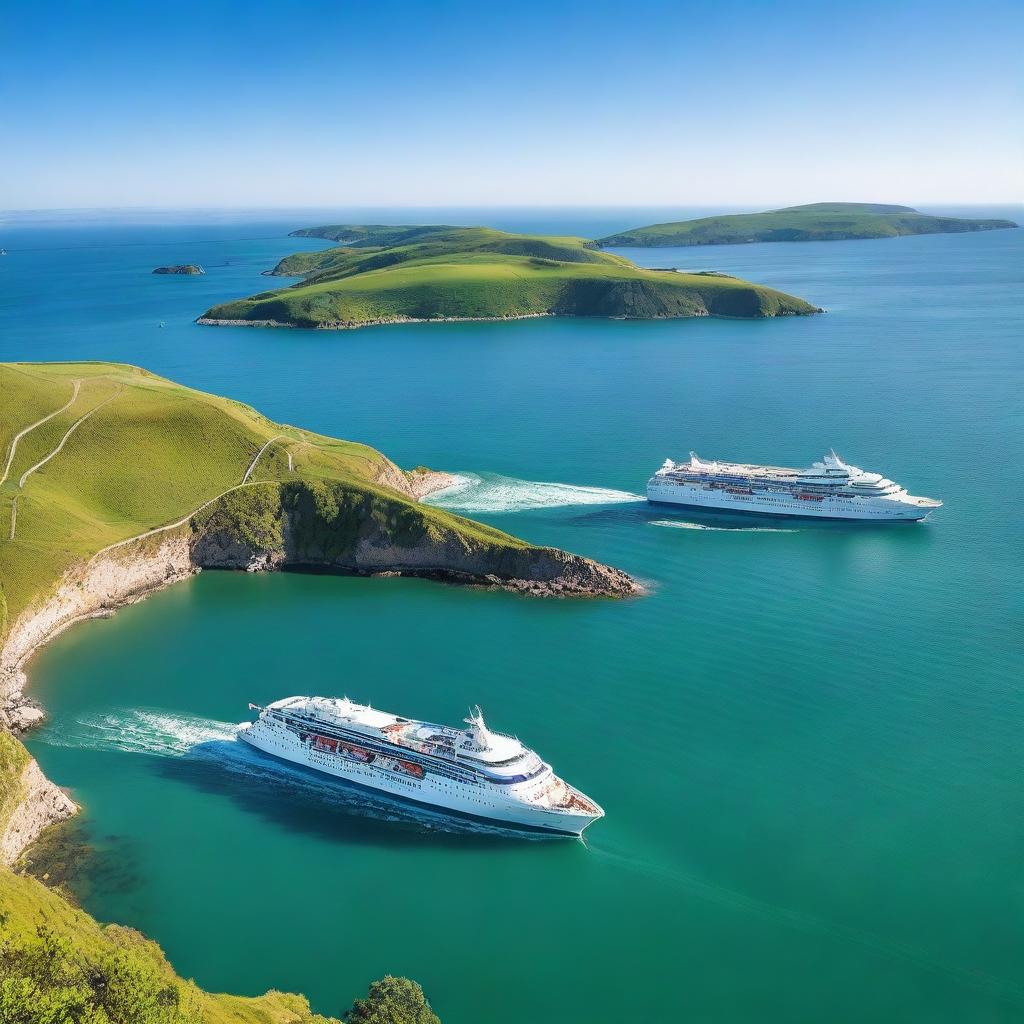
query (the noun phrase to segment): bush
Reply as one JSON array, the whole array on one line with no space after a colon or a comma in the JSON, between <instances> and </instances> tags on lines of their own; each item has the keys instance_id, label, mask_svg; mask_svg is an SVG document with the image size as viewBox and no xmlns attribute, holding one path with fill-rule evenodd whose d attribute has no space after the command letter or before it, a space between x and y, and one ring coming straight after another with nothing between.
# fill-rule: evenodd
<instances>
[{"instance_id":1,"label":"bush","mask_svg":"<svg viewBox=\"0 0 1024 1024\"><path fill-rule=\"evenodd\" d=\"M6 1024L194 1024L201 1020L187 989L174 979L161 974L150 960L131 948L117 947L103 951L93 960L85 960L67 938L59 937L41 925L32 939L17 941L8 938L0 947L0 1020Z\"/></svg>"},{"instance_id":2,"label":"bush","mask_svg":"<svg viewBox=\"0 0 1024 1024\"><path fill-rule=\"evenodd\" d=\"M410 980L389 975L372 983L366 999L357 999L352 1008L345 1016L345 1020L351 1024L440 1024L439 1019L430 1007L419 984Z\"/></svg>"}]
</instances>

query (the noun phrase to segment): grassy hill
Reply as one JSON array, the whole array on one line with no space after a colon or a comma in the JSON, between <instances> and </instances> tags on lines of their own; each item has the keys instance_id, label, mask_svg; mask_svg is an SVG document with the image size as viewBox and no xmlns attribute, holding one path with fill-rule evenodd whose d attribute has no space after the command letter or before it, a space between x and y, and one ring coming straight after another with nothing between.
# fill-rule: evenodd
<instances>
[{"instance_id":1,"label":"grassy hill","mask_svg":"<svg viewBox=\"0 0 1024 1024\"><path fill-rule=\"evenodd\" d=\"M280 262L272 274L303 276L301 283L213 307L198 320L202 323L246 323L339 328L414 320L495 319L545 315L588 316L640 319L701 316L762 317L814 313L816 308L796 297L725 275L642 269L623 257L600 251L595 244L581 238L511 234L487 228L462 228L439 225L407 226L335 225L292 233L343 242L341 246L319 252L297 254Z\"/></svg>"},{"instance_id":2,"label":"grassy hill","mask_svg":"<svg viewBox=\"0 0 1024 1024\"><path fill-rule=\"evenodd\" d=\"M355 548L369 535L401 563L403 551L428 569L494 572L498 577L534 579L529 573L566 565L587 571L597 563L532 545L491 528L413 500L408 475L373 448L272 422L242 403L192 390L134 367L104 363L0 364L0 631L0 643L22 612L51 594L65 572L108 546L180 520L196 545L204 536L308 564L327 562L340 568L359 569Z\"/></svg>"},{"instance_id":3,"label":"grassy hill","mask_svg":"<svg viewBox=\"0 0 1024 1024\"><path fill-rule=\"evenodd\" d=\"M895 237L903 235L965 232L1018 227L1014 222L994 219L968 219L925 215L909 207L880 204L836 203L817 203L761 213L720 216L646 226L602 238L599 244L611 247L648 247L733 244L750 242L819 241Z\"/></svg>"}]
</instances>

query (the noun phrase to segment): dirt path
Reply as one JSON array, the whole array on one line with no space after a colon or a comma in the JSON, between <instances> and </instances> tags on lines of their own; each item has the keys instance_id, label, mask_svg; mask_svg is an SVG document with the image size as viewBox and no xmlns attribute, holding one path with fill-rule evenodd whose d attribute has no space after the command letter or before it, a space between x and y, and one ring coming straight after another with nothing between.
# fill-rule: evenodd
<instances>
[{"instance_id":1,"label":"dirt path","mask_svg":"<svg viewBox=\"0 0 1024 1024\"><path fill-rule=\"evenodd\" d=\"M99 550L89 558L88 562L91 562L107 552L160 533L178 528L184 525L194 516L232 492L245 487L258 486L260 482L254 481L240 483L231 487L205 502L190 512L178 521L155 528L118 542L109 545Z\"/></svg>"},{"instance_id":2,"label":"dirt path","mask_svg":"<svg viewBox=\"0 0 1024 1024\"><path fill-rule=\"evenodd\" d=\"M0 478L0 487L6 481L12 464L18 442L27 434L69 408L77 399L81 384L81 379L73 379L73 393L70 400L62 407L38 420L18 433L12 440L3 474Z\"/></svg>"},{"instance_id":3,"label":"dirt path","mask_svg":"<svg viewBox=\"0 0 1024 1024\"><path fill-rule=\"evenodd\" d=\"M43 466L60 452L68 440L81 424L94 414L121 394L123 389L120 389L81 417L71 426L55 449L25 472L19 480L19 489L23 488L27 478Z\"/></svg>"},{"instance_id":4,"label":"dirt path","mask_svg":"<svg viewBox=\"0 0 1024 1024\"><path fill-rule=\"evenodd\" d=\"M261 456L274 441L285 438L287 435L276 435L265 443L263 447L259 450L247 469L242 480L243 484L247 482Z\"/></svg>"}]
</instances>

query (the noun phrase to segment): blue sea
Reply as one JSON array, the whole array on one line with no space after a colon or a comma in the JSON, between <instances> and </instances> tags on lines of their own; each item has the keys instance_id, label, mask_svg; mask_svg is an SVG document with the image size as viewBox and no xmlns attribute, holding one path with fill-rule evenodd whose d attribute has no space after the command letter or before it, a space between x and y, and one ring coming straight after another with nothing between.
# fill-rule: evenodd
<instances>
[{"instance_id":1,"label":"blue sea","mask_svg":"<svg viewBox=\"0 0 1024 1024\"><path fill-rule=\"evenodd\" d=\"M315 223L440 221L592 236L710 210L108 211L5 215L0 232L0 360L120 360L253 405L273 419L372 444L402 464L458 471L471 483L438 501L516 534L615 564L648 583L650 596L629 602L541 601L420 581L208 573L60 636L31 663L32 687L53 717L28 743L46 771L84 806L76 827L90 851L70 881L86 908L102 919L133 925L161 943L177 969L208 989L253 994L270 987L306 992L319 1012L338 1013L387 971L419 980L445 1024L545 1021L993 1022L1024 1020L1024 809L1021 802L1024 434L1024 230L843 242L621 251L642 265L719 270L785 290L826 309L824 316L761 321L612 322L589 319L395 326L342 333L200 327L192 321L212 304L267 288L262 273L287 253L324 246L286 233ZM296 692L339 693L408 715L455 723L478 702L495 728L516 733L608 811L582 841L531 841L462 826L267 767L231 739L248 705ZM647 476L669 455L804 465L829 450L946 504L923 525L888 527L686 517L640 501ZM153 266L192 261L207 268L203 277L153 277ZM1022 219L1022 211L948 209L940 212Z\"/></svg>"}]
</instances>

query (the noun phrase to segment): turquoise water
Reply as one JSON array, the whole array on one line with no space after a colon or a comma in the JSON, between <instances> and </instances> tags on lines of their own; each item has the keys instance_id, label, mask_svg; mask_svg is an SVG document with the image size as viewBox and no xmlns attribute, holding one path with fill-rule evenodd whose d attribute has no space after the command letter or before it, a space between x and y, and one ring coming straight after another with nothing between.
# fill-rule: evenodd
<instances>
[{"instance_id":1,"label":"turquoise water","mask_svg":"<svg viewBox=\"0 0 1024 1024\"><path fill-rule=\"evenodd\" d=\"M117 358L252 403L274 418L373 443L398 460L475 473L481 481L453 499L500 528L617 564L651 584L651 596L630 602L542 602L415 581L207 574L57 639L32 663L33 686L54 717L29 743L49 776L73 788L95 856L74 883L93 914L137 926L162 943L177 968L209 988L252 993L270 986L305 991L321 1011L337 1011L386 970L418 978L447 1024L533 1020L1016 1021L1024 1014L1021 773L1022 469L1022 231L881 241L630 252L647 265L721 269L792 291L830 310L824 317L753 323L537 321L495 325L415 325L341 334L197 328L190 320L213 302L266 286L259 271L302 244L280 235L307 220L220 220L215 225L18 225L0 234L0 358ZM453 722L479 701L496 728L516 732L608 810L586 842L528 841L461 827L267 768L230 739L247 703L300 691L339 692L411 715ZM928 524L891 528L685 519L629 499L667 454L804 463L830 447L947 504ZM600 221L596 213L489 213L487 223L594 233L645 220ZM210 271L204 278L150 278L153 265L198 260Z\"/></svg>"}]
</instances>

